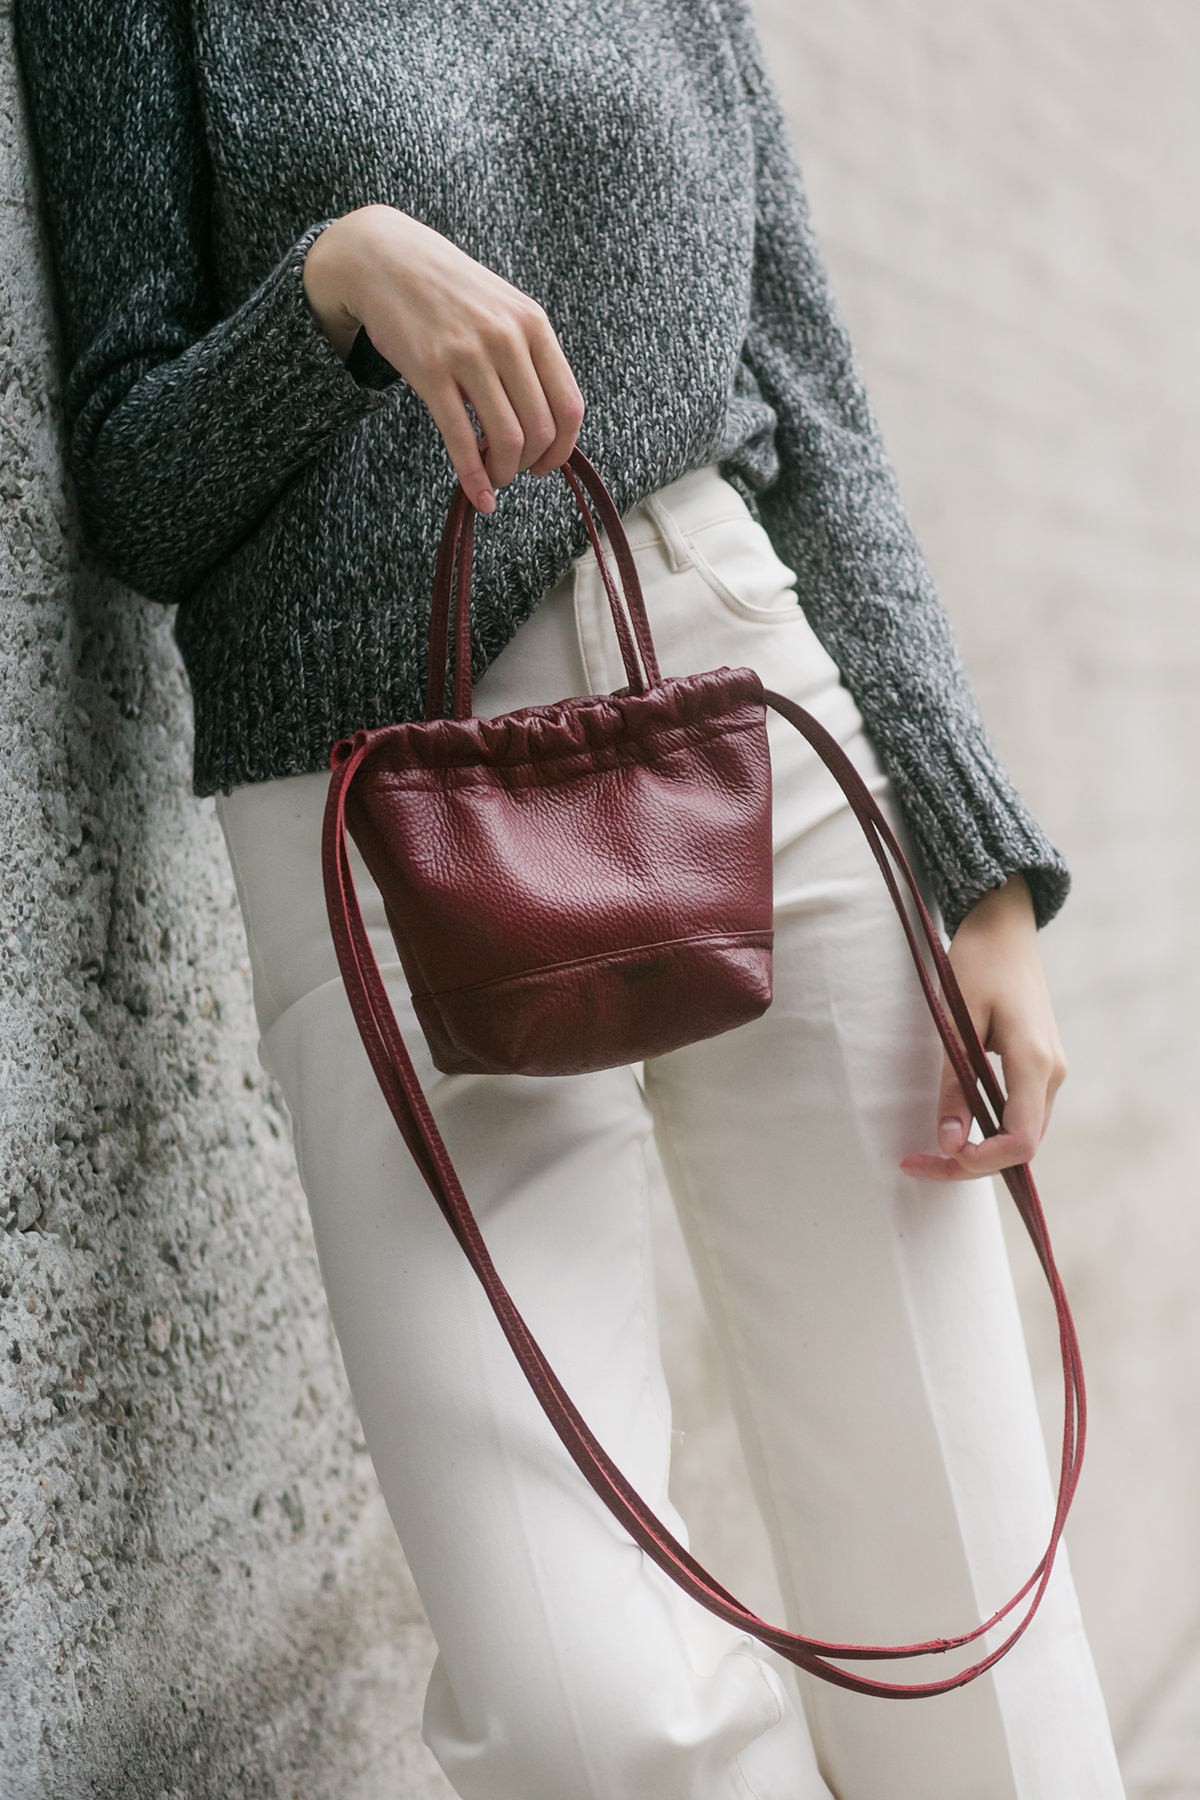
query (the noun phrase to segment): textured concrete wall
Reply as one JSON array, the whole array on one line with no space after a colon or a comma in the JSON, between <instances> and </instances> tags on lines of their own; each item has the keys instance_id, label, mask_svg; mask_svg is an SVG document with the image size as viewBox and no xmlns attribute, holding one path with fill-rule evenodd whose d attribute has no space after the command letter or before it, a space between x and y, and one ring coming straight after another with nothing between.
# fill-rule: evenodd
<instances>
[{"instance_id":1,"label":"textured concrete wall","mask_svg":"<svg viewBox=\"0 0 1200 1800\"><path fill-rule=\"evenodd\" d=\"M381 1511L332 1342L280 1107L257 1068L241 927L212 807L190 797L188 705L166 615L80 569L63 481L46 269L39 247L5 6L0 11L0 1225L0 1797L11 1800L229 1800L232 1795L366 1800L447 1792L416 1735L429 1635Z\"/></svg>"}]
</instances>

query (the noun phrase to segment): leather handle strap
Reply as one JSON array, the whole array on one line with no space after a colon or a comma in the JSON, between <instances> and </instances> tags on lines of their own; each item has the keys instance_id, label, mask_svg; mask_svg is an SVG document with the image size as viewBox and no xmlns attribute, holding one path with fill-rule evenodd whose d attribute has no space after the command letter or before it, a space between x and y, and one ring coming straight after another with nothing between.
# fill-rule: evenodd
<instances>
[{"instance_id":1,"label":"leather handle strap","mask_svg":"<svg viewBox=\"0 0 1200 1800\"><path fill-rule=\"evenodd\" d=\"M599 1444L565 1392L509 1295L491 1259L417 1078L371 949L354 887L346 840L345 810L347 791L370 749L371 735L362 731L350 744L337 745L323 832L323 872L334 943L352 1010L383 1093L414 1160L482 1284L491 1306L546 1416L581 1473L647 1556L701 1605L821 1680L864 1694L890 1698L923 1698L961 1687L995 1665L1028 1628L1045 1592L1078 1479L1086 1431L1086 1399L1077 1337L1036 1189L1028 1166L1003 1172L1050 1286L1057 1316L1065 1389L1064 1427L1058 1498L1046 1551L1023 1586L988 1619L967 1633L905 1645L854 1645L807 1637L764 1622L715 1581L645 1504ZM842 747L810 714L782 696L767 692L767 703L806 737L839 783L861 824L900 918L930 1012L984 1134L999 1131L1004 1099L910 867L883 813ZM1007 1620L1011 1622L1001 1642L957 1674L936 1680L899 1684L856 1674L840 1663L909 1659L969 1647ZM925 962L931 957L946 1005ZM1014 1625L1010 1616L1028 1602Z\"/></svg>"},{"instance_id":2,"label":"leather handle strap","mask_svg":"<svg viewBox=\"0 0 1200 1800\"><path fill-rule=\"evenodd\" d=\"M430 648L427 685L426 720L443 716L450 614L454 612L454 684L452 714L457 720L472 717L472 682L470 629L470 602L474 539L474 510L460 487L449 512L435 570L434 589L430 620Z\"/></svg>"},{"instance_id":3,"label":"leather handle strap","mask_svg":"<svg viewBox=\"0 0 1200 1800\"><path fill-rule=\"evenodd\" d=\"M563 471L583 513L619 636L622 630L618 620L619 602L593 522L580 494L580 485L586 489L612 548L620 576L625 600L645 675L646 686L658 686L661 679L635 557L615 503L599 473L582 451L576 448Z\"/></svg>"},{"instance_id":4,"label":"leather handle strap","mask_svg":"<svg viewBox=\"0 0 1200 1800\"><path fill-rule=\"evenodd\" d=\"M641 694L661 681L636 563L622 521L600 475L578 447L562 470L584 519L611 612L631 693ZM470 600L475 510L460 484L449 507L435 566L429 634L429 653L426 696L426 720L444 716L450 616L454 612L455 634L453 717L472 717L472 686L470 644ZM614 553L620 578L620 590L614 581L587 498L591 500Z\"/></svg>"}]
</instances>

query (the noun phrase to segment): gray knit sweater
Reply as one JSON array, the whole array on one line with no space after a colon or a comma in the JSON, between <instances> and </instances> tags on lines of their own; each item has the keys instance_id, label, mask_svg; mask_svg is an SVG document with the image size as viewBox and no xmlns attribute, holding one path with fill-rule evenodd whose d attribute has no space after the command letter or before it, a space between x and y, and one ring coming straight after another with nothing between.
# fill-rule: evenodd
<instances>
[{"instance_id":1,"label":"gray knit sweater","mask_svg":"<svg viewBox=\"0 0 1200 1800\"><path fill-rule=\"evenodd\" d=\"M712 460L752 498L781 558L797 572L800 603L852 689L952 927L979 894L1024 870L1044 922L1066 895L1066 869L998 767L902 505L814 241L780 108L767 76L747 0L85 0L19 0L18 29L62 302L73 464L88 531L102 560L141 593L178 606L176 632L193 689L197 792L326 768L331 743L354 729L420 715L432 558L454 477L436 429L419 398L363 345L343 367L308 309L300 280L304 254L324 222L366 202L386 202L420 218L545 305L588 404L582 440L622 507ZM475 658L480 673L585 544L564 483L519 476L479 532Z\"/></svg>"}]
</instances>

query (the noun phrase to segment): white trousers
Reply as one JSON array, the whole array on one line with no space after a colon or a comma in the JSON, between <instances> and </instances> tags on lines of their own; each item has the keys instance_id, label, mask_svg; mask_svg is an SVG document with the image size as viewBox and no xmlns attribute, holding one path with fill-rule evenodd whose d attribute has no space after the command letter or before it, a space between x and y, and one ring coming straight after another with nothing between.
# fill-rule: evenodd
<instances>
[{"instance_id":1,"label":"white trousers","mask_svg":"<svg viewBox=\"0 0 1200 1800\"><path fill-rule=\"evenodd\" d=\"M647 1138L656 1137L717 1340L792 1627L842 1639L907 1641L968 1628L1020 1585L1045 1547L1053 1496L991 1184L923 1185L898 1172L901 1155L932 1144L940 1056L884 886L836 786L799 735L772 716L776 892L775 1003L760 1021L645 1065L565 1079L439 1075L415 1025L377 891L356 863L365 919L418 1071L500 1272L574 1400L641 1493L668 1518L669 1406L659 1355L647 1223ZM265 1062L286 1095L330 1306L370 1453L440 1648L425 1707L425 1738L462 1800L1066 1800L1119 1800L1122 1784L1064 1556L1035 1626L993 1674L947 1697L910 1703L860 1698L817 1682L794 1684L755 1644L678 1593L612 1521L550 1431L449 1231L408 1157L361 1049L329 940L318 857L326 777L317 774L240 789L219 802L247 927ZM790 577L737 495L711 468L689 476L635 509L628 520L664 673L743 664L816 713L849 751L886 807L889 795L852 701L796 604ZM594 559L587 555L548 596L480 683L477 710L486 714L624 683Z\"/></svg>"}]
</instances>

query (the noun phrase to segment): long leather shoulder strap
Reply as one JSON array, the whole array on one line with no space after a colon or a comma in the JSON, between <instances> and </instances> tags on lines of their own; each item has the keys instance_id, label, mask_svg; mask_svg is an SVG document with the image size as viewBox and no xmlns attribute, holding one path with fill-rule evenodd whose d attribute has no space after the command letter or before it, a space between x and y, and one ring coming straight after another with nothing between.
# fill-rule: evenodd
<instances>
[{"instance_id":1,"label":"long leather shoulder strap","mask_svg":"<svg viewBox=\"0 0 1200 1800\"><path fill-rule=\"evenodd\" d=\"M646 1505L600 1445L562 1387L503 1284L494 1266L418 1080L373 956L355 892L346 843L345 796L370 747L369 735L361 732L351 745L337 746L324 823L323 870L334 942L348 997L371 1063L406 1145L478 1278L512 1349L550 1423L586 1480L651 1560L701 1605L812 1675L855 1692L889 1698L920 1698L960 1688L995 1665L1027 1629L1044 1595L1078 1479L1086 1431L1086 1399L1077 1337L1035 1185L1027 1165L1003 1173L1047 1278L1056 1311L1064 1377L1065 1409L1058 1499L1046 1551L1020 1590L987 1620L966 1633L904 1645L860 1645L827 1641L784 1630L757 1617L712 1577ZM911 870L885 816L840 745L810 714L782 696L768 691L766 702L806 737L839 783L863 829L899 914L930 1012L981 1129L989 1136L1000 1130L1004 1099ZM969 1647L1008 1621L1002 1640L963 1670L941 1679L899 1684L855 1673L839 1664L905 1660ZM1027 1601L1015 1624L1010 1617Z\"/></svg>"}]
</instances>

